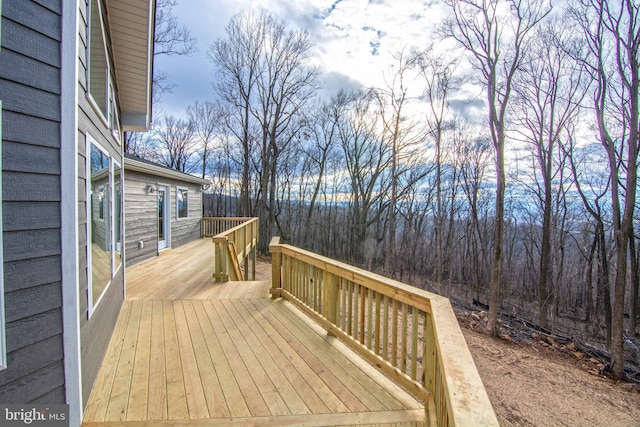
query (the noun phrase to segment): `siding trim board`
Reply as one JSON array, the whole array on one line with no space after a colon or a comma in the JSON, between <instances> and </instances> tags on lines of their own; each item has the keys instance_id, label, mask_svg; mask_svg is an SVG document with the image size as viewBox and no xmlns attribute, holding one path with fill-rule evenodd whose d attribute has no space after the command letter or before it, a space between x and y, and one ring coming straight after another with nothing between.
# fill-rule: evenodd
<instances>
[{"instance_id":1,"label":"siding trim board","mask_svg":"<svg viewBox=\"0 0 640 427\"><path fill-rule=\"evenodd\" d=\"M4 277L3 237L0 241L0 266L3 266L0 269L0 370L7 369L6 339L5 306ZM2 200L2 165L2 134L2 101L0 98L0 219L3 219ZM2 44L2 28L1 24L2 20L2 0L0 0L0 47ZM0 220L0 237L4 235L3 225L4 221Z\"/></svg>"},{"instance_id":2,"label":"siding trim board","mask_svg":"<svg viewBox=\"0 0 640 427\"><path fill-rule=\"evenodd\" d=\"M4 267L0 269L0 370L3 370L7 368L6 335L5 310L5 304ZM4 239L0 239L0 266L4 266L4 258L3 243ZM0 172L0 218L3 218L2 201L2 175ZM2 141L2 100L0 100L0 141ZM0 142L0 171L2 171L2 145ZM0 236L3 236L3 221L0 221ZM0 0L0 17L2 5Z\"/></svg>"},{"instance_id":3,"label":"siding trim board","mask_svg":"<svg viewBox=\"0 0 640 427\"><path fill-rule=\"evenodd\" d=\"M60 210L61 220L61 255L63 338L65 395L65 400L69 407L69 425L80 425L83 417L81 349L80 314L79 262L79 210L77 185L78 179L78 59L78 23L79 5L77 0L62 0L62 12L61 75L61 114L60 135L61 139L60 158L61 192Z\"/></svg>"}]
</instances>

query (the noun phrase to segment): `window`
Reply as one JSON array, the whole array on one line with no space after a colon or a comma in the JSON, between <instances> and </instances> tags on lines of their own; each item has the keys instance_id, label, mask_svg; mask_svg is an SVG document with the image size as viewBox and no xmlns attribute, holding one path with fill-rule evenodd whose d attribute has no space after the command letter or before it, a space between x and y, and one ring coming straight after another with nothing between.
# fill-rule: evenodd
<instances>
[{"instance_id":1,"label":"window","mask_svg":"<svg viewBox=\"0 0 640 427\"><path fill-rule=\"evenodd\" d=\"M110 105L109 82L109 74L110 74L107 51L107 47L100 0L90 0L88 24L88 34L89 40L87 48L88 63L87 70L87 95L93 105L99 112L105 124L109 125L109 109Z\"/></svg>"},{"instance_id":2,"label":"window","mask_svg":"<svg viewBox=\"0 0 640 427\"><path fill-rule=\"evenodd\" d=\"M102 295L110 283L111 277L110 237L109 222L104 220L109 218L109 204L106 199L110 180L110 160L108 154L89 136L87 140L88 165L87 176L88 184L87 188L88 192L87 198L88 202L87 224L88 232L88 265L89 269L88 288L90 314L99 301Z\"/></svg>"},{"instance_id":3,"label":"window","mask_svg":"<svg viewBox=\"0 0 640 427\"><path fill-rule=\"evenodd\" d=\"M177 188L176 193L177 191L177 201L176 205L177 211L177 219L184 218L188 218L188 190L183 188Z\"/></svg>"},{"instance_id":4,"label":"window","mask_svg":"<svg viewBox=\"0 0 640 427\"><path fill-rule=\"evenodd\" d=\"M86 138L87 150L87 234L88 238L87 247L89 317L98 304L122 263L121 257L122 227L122 179L121 166L88 134Z\"/></svg>"}]
</instances>

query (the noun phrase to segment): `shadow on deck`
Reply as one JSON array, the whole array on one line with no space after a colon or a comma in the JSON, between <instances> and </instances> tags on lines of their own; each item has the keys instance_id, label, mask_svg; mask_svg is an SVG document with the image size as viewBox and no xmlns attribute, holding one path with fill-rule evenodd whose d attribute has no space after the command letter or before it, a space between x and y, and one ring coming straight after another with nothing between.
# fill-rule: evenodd
<instances>
[{"instance_id":1,"label":"shadow on deck","mask_svg":"<svg viewBox=\"0 0 640 427\"><path fill-rule=\"evenodd\" d=\"M212 258L211 239L201 239L127 269L127 296L85 412L83 426L214 425L301 425L314 426L337 425L427 425L424 403L409 394L285 300L269 298L270 281L214 283L211 275Z\"/></svg>"}]
</instances>

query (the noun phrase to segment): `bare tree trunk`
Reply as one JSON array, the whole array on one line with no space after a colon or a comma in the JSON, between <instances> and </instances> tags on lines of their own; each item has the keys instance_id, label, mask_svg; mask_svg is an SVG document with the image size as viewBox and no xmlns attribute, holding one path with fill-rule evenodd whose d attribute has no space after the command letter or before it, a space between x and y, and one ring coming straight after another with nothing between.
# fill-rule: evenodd
<instances>
[{"instance_id":1,"label":"bare tree trunk","mask_svg":"<svg viewBox=\"0 0 640 427\"><path fill-rule=\"evenodd\" d=\"M491 335L496 335L497 320L500 304L500 291L502 276L502 258L504 219L505 176L504 173L504 144L503 139L496 147L496 190L495 215L493 237L493 255L491 265L491 277L489 287L489 305L488 320L486 328Z\"/></svg>"},{"instance_id":2,"label":"bare tree trunk","mask_svg":"<svg viewBox=\"0 0 640 427\"><path fill-rule=\"evenodd\" d=\"M640 259L640 251L636 249L635 242L635 234L631 232L631 238L629 243L631 266L631 288L630 311L630 323L629 328L631 335L637 334L637 321L639 304L638 297L640 282L640 273L639 269Z\"/></svg>"},{"instance_id":3,"label":"bare tree trunk","mask_svg":"<svg viewBox=\"0 0 640 427\"><path fill-rule=\"evenodd\" d=\"M615 377L624 378L624 311L627 280L627 258L632 235L637 186L640 99L640 11L636 2L605 0L578 0L570 10L571 15L583 33L586 46L578 57L589 69L595 87L593 98L595 121L601 144L608 157L610 182L611 207L616 258L611 325L611 371Z\"/></svg>"}]
</instances>

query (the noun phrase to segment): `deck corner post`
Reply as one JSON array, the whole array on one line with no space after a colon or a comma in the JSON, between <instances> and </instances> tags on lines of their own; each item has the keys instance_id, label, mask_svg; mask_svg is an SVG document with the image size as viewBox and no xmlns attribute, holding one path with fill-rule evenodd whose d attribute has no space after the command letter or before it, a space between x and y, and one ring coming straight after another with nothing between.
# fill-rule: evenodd
<instances>
[{"instance_id":1,"label":"deck corner post","mask_svg":"<svg viewBox=\"0 0 640 427\"><path fill-rule=\"evenodd\" d=\"M228 273L230 271L228 266L229 262L229 258L227 252L227 239L224 237L213 237L212 241L214 248L214 270L213 277L216 282L225 282L229 280Z\"/></svg>"},{"instance_id":2,"label":"deck corner post","mask_svg":"<svg viewBox=\"0 0 640 427\"><path fill-rule=\"evenodd\" d=\"M337 326L337 318L339 298L338 286L338 282L336 276L325 271L324 274L325 274L324 281L326 285L327 299L327 303L328 305L326 313L327 313L327 320L333 324Z\"/></svg>"},{"instance_id":3,"label":"deck corner post","mask_svg":"<svg viewBox=\"0 0 640 427\"><path fill-rule=\"evenodd\" d=\"M252 251L251 250L252 257L251 255L252 263L252 279L250 279L256 281L256 269L257 249L257 245L254 245Z\"/></svg>"},{"instance_id":4,"label":"deck corner post","mask_svg":"<svg viewBox=\"0 0 640 427\"><path fill-rule=\"evenodd\" d=\"M282 250L280 244L280 237L276 236L277 237L273 237L270 243L269 248L272 258L272 285L271 290L272 298L276 298L281 296L282 280L281 270L282 254Z\"/></svg>"}]
</instances>

